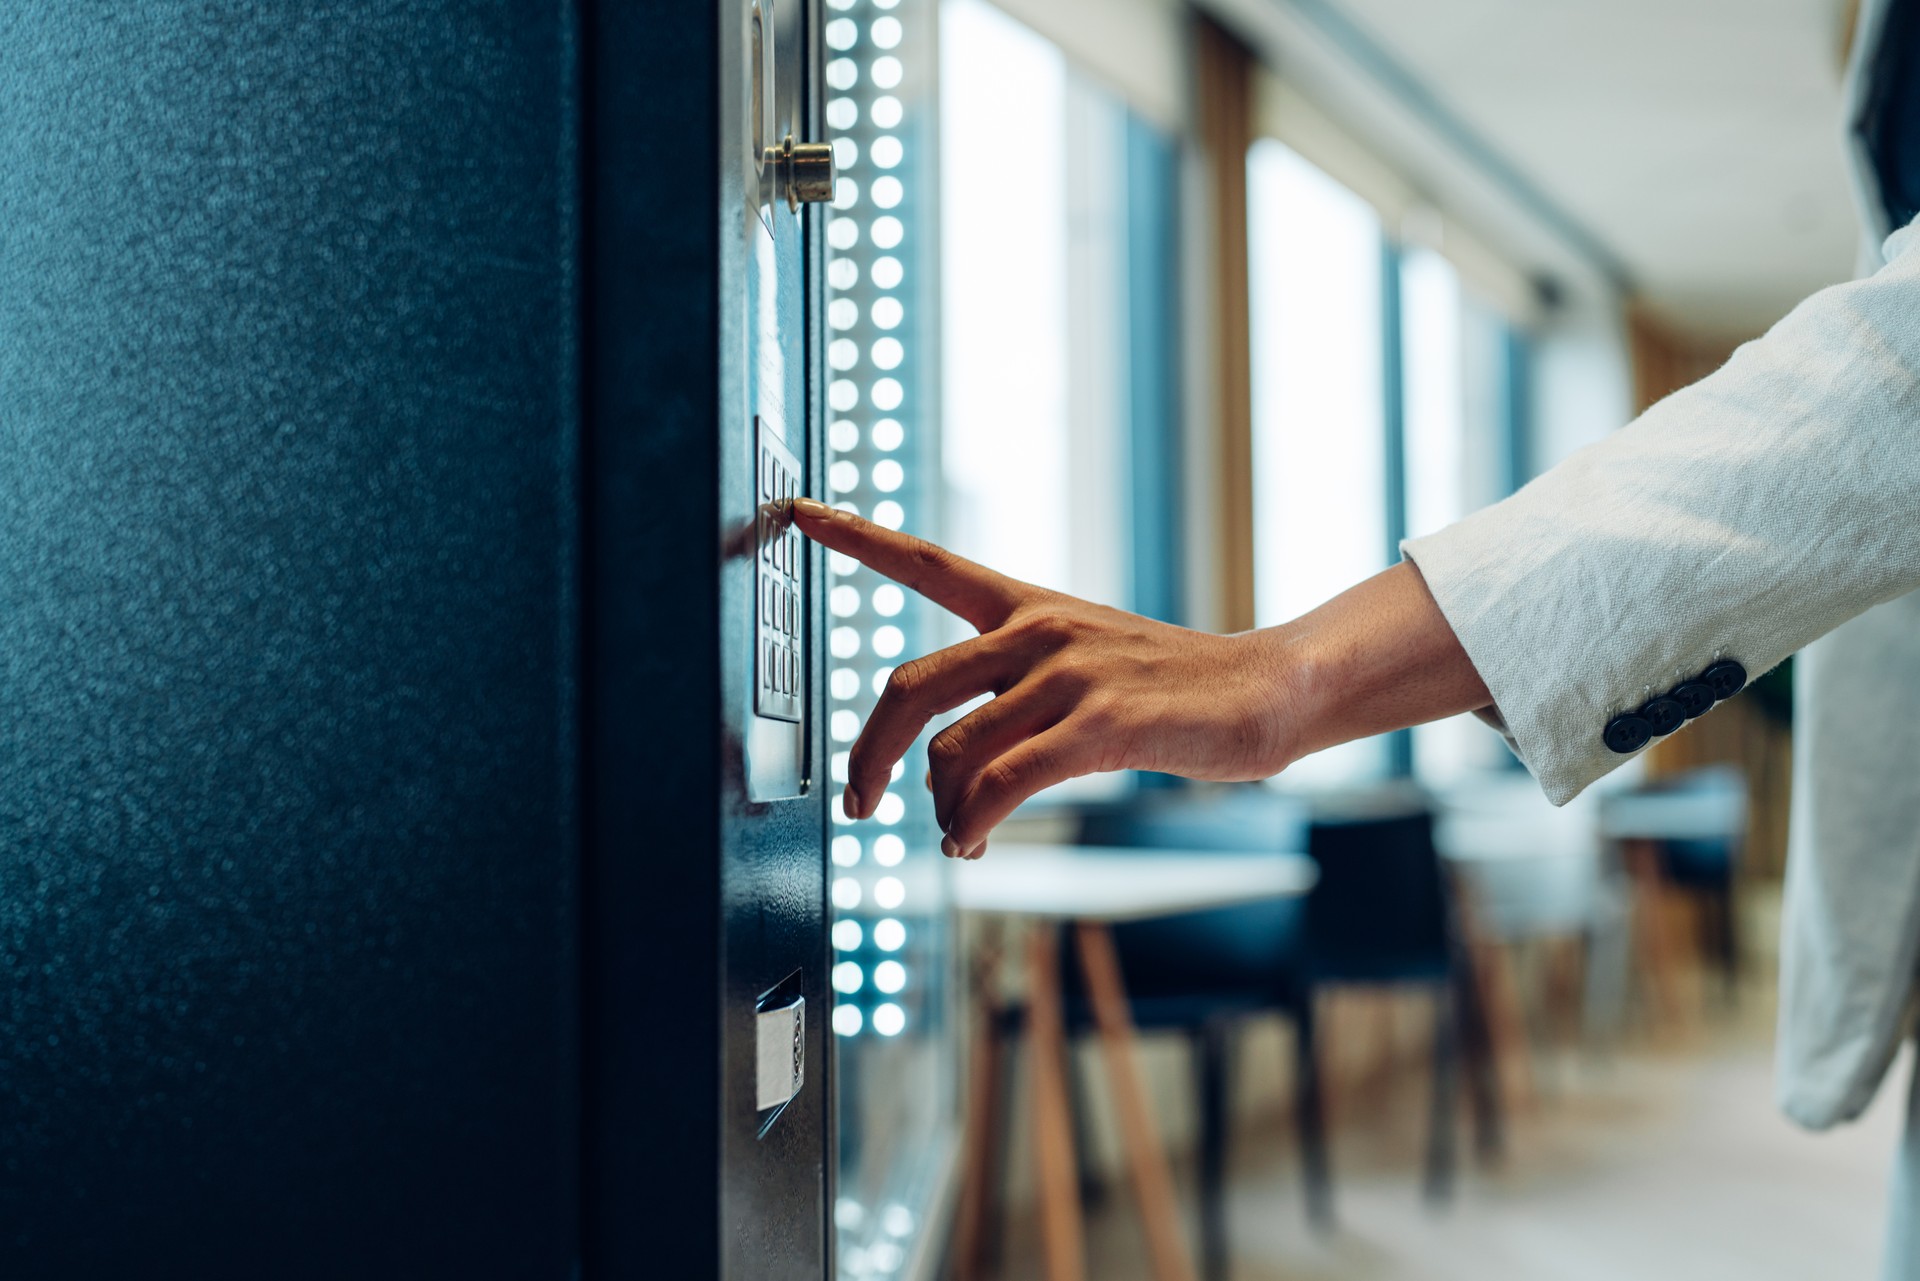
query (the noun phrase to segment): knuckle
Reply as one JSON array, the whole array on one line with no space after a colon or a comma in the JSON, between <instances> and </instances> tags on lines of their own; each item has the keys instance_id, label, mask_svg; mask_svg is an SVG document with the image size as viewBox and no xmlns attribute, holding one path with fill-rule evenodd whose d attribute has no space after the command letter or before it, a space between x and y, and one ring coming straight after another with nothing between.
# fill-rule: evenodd
<instances>
[{"instance_id":1,"label":"knuckle","mask_svg":"<svg viewBox=\"0 0 1920 1281\"><path fill-rule=\"evenodd\" d=\"M886 692L896 700L910 700L918 696L925 687L929 673L924 661L916 659L895 667L888 677Z\"/></svg>"},{"instance_id":2,"label":"knuckle","mask_svg":"<svg viewBox=\"0 0 1920 1281\"><path fill-rule=\"evenodd\" d=\"M1024 775L1018 766L1003 758L990 763L981 773L976 795L1004 800L1016 797L1024 780Z\"/></svg>"},{"instance_id":3,"label":"knuckle","mask_svg":"<svg viewBox=\"0 0 1920 1281\"><path fill-rule=\"evenodd\" d=\"M910 545L909 552L913 564L923 572L934 574L944 573L952 567L953 555L942 547L925 539L915 538Z\"/></svg>"},{"instance_id":4,"label":"knuckle","mask_svg":"<svg viewBox=\"0 0 1920 1281\"><path fill-rule=\"evenodd\" d=\"M964 754L964 735L955 727L949 727L933 737L929 742L927 749L930 765L939 771L955 766Z\"/></svg>"}]
</instances>

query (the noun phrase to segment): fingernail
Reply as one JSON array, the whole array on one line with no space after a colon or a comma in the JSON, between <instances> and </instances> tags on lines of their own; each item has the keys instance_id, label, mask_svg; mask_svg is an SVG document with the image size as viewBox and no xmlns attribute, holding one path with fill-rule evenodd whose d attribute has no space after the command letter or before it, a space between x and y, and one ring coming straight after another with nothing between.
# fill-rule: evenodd
<instances>
[{"instance_id":1,"label":"fingernail","mask_svg":"<svg viewBox=\"0 0 1920 1281\"><path fill-rule=\"evenodd\" d=\"M852 785L848 784L845 788L843 794L842 806L844 811L849 818L860 818L860 798Z\"/></svg>"},{"instance_id":2,"label":"fingernail","mask_svg":"<svg viewBox=\"0 0 1920 1281\"><path fill-rule=\"evenodd\" d=\"M944 836L941 844L942 854L949 858L958 858L963 854L963 850L951 836Z\"/></svg>"},{"instance_id":3,"label":"fingernail","mask_svg":"<svg viewBox=\"0 0 1920 1281\"><path fill-rule=\"evenodd\" d=\"M930 770L924 774L923 781L925 788L930 792L933 788L933 783Z\"/></svg>"},{"instance_id":4,"label":"fingernail","mask_svg":"<svg viewBox=\"0 0 1920 1281\"><path fill-rule=\"evenodd\" d=\"M792 500L792 507L795 514L812 519L828 519L832 514L833 509L826 504L810 497L797 497Z\"/></svg>"}]
</instances>

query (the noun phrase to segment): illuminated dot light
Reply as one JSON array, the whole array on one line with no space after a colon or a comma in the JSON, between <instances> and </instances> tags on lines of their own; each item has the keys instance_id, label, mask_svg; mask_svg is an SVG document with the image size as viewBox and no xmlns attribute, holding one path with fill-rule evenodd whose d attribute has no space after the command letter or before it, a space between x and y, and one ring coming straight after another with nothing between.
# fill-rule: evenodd
<instances>
[{"instance_id":1,"label":"illuminated dot light","mask_svg":"<svg viewBox=\"0 0 1920 1281\"><path fill-rule=\"evenodd\" d=\"M895 0L826 0L834 15L823 32L829 50L825 114L840 175L825 226L827 295L828 502L891 529L905 528L910 510L921 511L917 417L925 397L915 308L926 249L917 218L920 112L907 110L920 100L902 89L913 27L902 23ZM867 821L850 820L835 788L830 802L834 965L832 1025L838 1036L900 1036L931 989L915 971L907 933L919 882L905 872L909 852L932 859L931 799L918 784L926 761L892 764L889 784ZM899 660L929 647L908 594L841 553L827 554L829 574L828 774L837 786L847 781L851 744ZM910 1213L895 1205L878 1239L854 1245L861 1258L843 1254L841 1270L878 1275L906 1259L896 1242L915 1231Z\"/></svg>"}]
</instances>

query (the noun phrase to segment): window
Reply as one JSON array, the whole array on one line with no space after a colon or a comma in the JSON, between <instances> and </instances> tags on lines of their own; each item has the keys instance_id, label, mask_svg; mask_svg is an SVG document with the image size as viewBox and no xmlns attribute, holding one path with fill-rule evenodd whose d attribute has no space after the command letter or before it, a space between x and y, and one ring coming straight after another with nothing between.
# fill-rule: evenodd
<instances>
[{"instance_id":1,"label":"window","mask_svg":"<svg viewBox=\"0 0 1920 1281\"><path fill-rule=\"evenodd\" d=\"M1373 206L1277 140L1257 142L1248 155L1253 401L1256 619L1263 626L1289 621L1399 559L1398 540L1433 532L1509 492L1515 481L1515 357L1521 349L1502 314L1476 298L1444 254L1423 246L1396 247ZM1339 785L1407 769L1434 783L1497 766L1509 758L1497 738L1466 717L1349 745L1297 763L1286 775L1288 785Z\"/></svg>"},{"instance_id":2,"label":"window","mask_svg":"<svg viewBox=\"0 0 1920 1281\"><path fill-rule=\"evenodd\" d=\"M1410 538L1434 532L1503 496L1511 488L1512 421L1508 405L1508 330L1503 318L1464 289L1458 273L1440 253L1416 247L1400 256L1400 288L1405 508L1404 533ZM1444 783L1465 774L1493 769L1511 759L1503 745L1473 718L1463 716L1416 728L1411 733L1411 767L1425 782Z\"/></svg>"},{"instance_id":3,"label":"window","mask_svg":"<svg viewBox=\"0 0 1920 1281\"><path fill-rule=\"evenodd\" d=\"M1135 115L1117 95L1078 71L1059 47L983 0L943 0L941 29L942 447L947 499L941 535L955 550L1018 578L1168 618L1177 614L1176 389L1173 371L1178 332L1172 297L1176 143ZM1115 791L1123 779L1077 779L1048 793L1053 800Z\"/></svg>"},{"instance_id":4,"label":"window","mask_svg":"<svg viewBox=\"0 0 1920 1281\"><path fill-rule=\"evenodd\" d=\"M1276 140L1261 140L1248 156L1256 622L1266 627L1302 614L1389 563L1385 438L1385 381L1383 331L1384 232L1372 207ZM1346 744L1298 763L1286 774L1289 784L1333 784L1378 775L1388 767L1383 739Z\"/></svg>"}]
</instances>

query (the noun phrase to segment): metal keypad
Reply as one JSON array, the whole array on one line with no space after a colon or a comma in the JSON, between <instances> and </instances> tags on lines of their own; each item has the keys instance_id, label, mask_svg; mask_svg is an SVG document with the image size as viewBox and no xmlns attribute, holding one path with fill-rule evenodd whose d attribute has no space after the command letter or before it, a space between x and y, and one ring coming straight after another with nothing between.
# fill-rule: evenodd
<instances>
[{"instance_id":1,"label":"metal keypad","mask_svg":"<svg viewBox=\"0 0 1920 1281\"><path fill-rule=\"evenodd\" d=\"M802 720L802 693L805 668L802 575L804 553L799 532L792 527L788 514L792 499L801 494L799 465L789 451L762 425L759 435L756 666L756 711L759 716L795 722Z\"/></svg>"}]
</instances>

